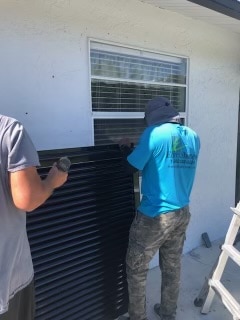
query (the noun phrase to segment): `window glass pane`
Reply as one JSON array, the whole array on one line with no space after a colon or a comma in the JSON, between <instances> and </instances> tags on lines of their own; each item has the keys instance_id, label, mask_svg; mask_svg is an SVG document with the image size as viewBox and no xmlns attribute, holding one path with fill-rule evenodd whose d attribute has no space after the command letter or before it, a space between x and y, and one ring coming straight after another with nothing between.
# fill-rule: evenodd
<instances>
[{"instance_id":1,"label":"window glass pane","mask_svg":"<svg viewBox=\"0 0 240 320\"><path fill-rule=\"evenodd\" d=\"M132 143L136 144L138 141L140 135L146 127L143 119L94 119L94 129L95 145L106 144L114 144L119 142L123 138L129 138Z\"/></svg>"},{"instance_id":2,"label":"window glass pane","mask_svg":"<svg viewBox=\"0 0 240 320\"><path fill-rule=\"evenodd\" d=\"M186 84L186 59L175 58L176 62L172 61L166 61L166 58L161 60L161 55L159 55L159 59L153 59L146 57L141 57L127 54L104 51L96 49L91 49L91 72L92 76L115 78L130 80L153 82L161 82L181 84Z\"/></svg>"},{"instance_id":3,"label":"window glass pane","mask_svg":"<svg viewBox=\"0 0 240 320\"><path fill-rule=\"evenodd\" d=\"M163 96L169 99L174 107L185 117L186 107L187 73L187 59L179 57L141 50L91 41L90 47L91 77L92 108L94 120L94 128L95 144L107 144L118 143L121 138L126 137L130 138L132 143L136 144L145 126L143 119L139 119L139 112L144 112L148 101L157 96ZM131 119L128 117L134 117L136 112L136 119ZM126 114L121 116L121 112ZM127 115L128 111L132 115Z\"/></svg>"},{"instance_id":4,"label":"window glass pane","mask_svg":"<svg viewBox=\"0 0 240 320\"><path fill-rule=\"evenodd\" d=\"M185 104L186 88L184 87L169 86L152 84L147 84L127 82L123 82L108 80L102 80L92 79L92 111L113 112L144 112L146 104L150 99L156 96L163 96L169 99L174 107L180 112L185 112Z\"/></svg>"},{"instance_id":5,"label":"window glass pane","mask_svg":"<svg viewBox=\"0 0 240 320\"><path fill-rule=\"evenodd\" d=\"M94 133L95 145L112 144L118 144L122 138L129 138L131 143L135 145L137 144L140 136L146 127L144 119L94 119ZM181 123L183 124L185 123L185 119L181 117Z\"/></svg>"}]
</instances>

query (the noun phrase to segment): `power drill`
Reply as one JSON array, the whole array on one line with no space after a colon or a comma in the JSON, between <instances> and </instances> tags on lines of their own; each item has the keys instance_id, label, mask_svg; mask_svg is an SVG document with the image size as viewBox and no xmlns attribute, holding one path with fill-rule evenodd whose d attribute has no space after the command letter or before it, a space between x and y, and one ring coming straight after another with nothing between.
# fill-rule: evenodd
<instances>
[{"instance_id":1,"label":"power drill","mask_svg":"<svg viewBox=\"0 0 240 320\"><path fill-rule=\"evenodd\" d=\"M70 168L71 164L71 162L68 157L61 157L57 162L56 167L57 165L58 170L60 170L64 172L68 172Z\"/></svg>"}]
</instances>

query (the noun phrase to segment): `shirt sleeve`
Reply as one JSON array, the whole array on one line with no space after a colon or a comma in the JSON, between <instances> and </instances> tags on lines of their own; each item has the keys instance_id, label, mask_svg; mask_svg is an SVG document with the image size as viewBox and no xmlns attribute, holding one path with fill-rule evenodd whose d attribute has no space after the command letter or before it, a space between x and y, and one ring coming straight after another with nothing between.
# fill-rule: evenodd
<instances>
[{"instance_id":1,"label":"shirt sleeve","mask_svg":"<svg viewBox=\"0 0 240 320\"><path fill-rule=\"evenodd\" d=\"M146 128L148 129L145 129L140 138L138 144L131 154L127 157L128 162L133 166L139 170L143 170L143 169L150 158L152 154L153 150L153 145L151 137L151 133L153 131L149 128Z\"/></svg>"},{"instance_id":2,"label":"shirt sleeve","mask_svg":"<svg viewBox=\"0 0 240 320\"><path fill-rule=\"evenodd\" d=\"M10 172L14 172L33 166L40 166L38 154L27 132L24 128L22 124L16 121L11 125L5 133L5 140L8 150L8 166L7 170Z\"/></svg>"}]
</instances>

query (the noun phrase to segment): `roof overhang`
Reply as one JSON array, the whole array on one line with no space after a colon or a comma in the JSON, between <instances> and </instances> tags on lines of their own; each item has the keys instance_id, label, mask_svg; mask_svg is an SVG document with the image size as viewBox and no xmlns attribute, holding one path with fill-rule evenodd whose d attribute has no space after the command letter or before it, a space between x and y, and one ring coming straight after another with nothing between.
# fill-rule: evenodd
<instances>
[{"instance_id":1,"label":"roof overhang","mask_svg":"<svg viewBox=\"0 0 240 320\"><path fill-rule=\"evenodd\" d=\"M209 24L216 25L227 30L240 34L240 0L138 0L140 1L159 8L171 11L190 17L194 19L203 21Z\"/></svg>"},{"instance_id":2,"label":"roof overhang","mask_svg":"<svg viewBox=\"0 0 240 320\"><path fill-rule=\"evenodd\" d=\"M236 19L240 20L240 1L238 0L188 0L188 1L199 5L213 10L233 18Z\"/></svg>"}]
</instances>

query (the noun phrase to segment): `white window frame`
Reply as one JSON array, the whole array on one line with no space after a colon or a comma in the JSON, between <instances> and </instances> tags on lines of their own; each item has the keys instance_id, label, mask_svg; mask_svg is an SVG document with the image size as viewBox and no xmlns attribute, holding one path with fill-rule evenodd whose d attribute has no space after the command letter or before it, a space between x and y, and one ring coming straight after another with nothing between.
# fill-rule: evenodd
<instances>
[{"instance_id":1,"label":"white window frame","mask_svg":"<svg viewBox=\"0 0 240 320\"><path fill-rule=\"evenodd\" d=\"M112 112L92 111L92 97L91 82L92 78L97 79L103 79L103 77L98 77L96 76L92 77L91 72L91 43L97 43L99 49L102 44L103 48L107 44L109 50L112 46L113 52L120 52L127 53L128 51L132 53L133 49L134 50L140 51L142 56L155 57L161 55L161 61L165 55L166 61L170 61L174 59L185 59L186 63L186 84L173 84L176 86L185 87L186 91L185 104L185 112L179 112L181 118L183 118L186 126L188 122L188 115L189 93L189 59L187 56L172 54L164 52L137 47L126 45L121 44L109 41L100 40L95 38L88 38L88 45L89 67L89 77L90 85L89 83L90 93L90 103L92 118L92 144L95 145L94 132L94 120L97 119L144 119L144 112ZM131 80L126 81L136 83L152 84L152 82L145 81ZM157 82L157 84L162 85L172 85L172 83L161 82ZM106 80L115 80L119 81L119 79L108 77L106 77ZM117 51L113 50L116 48L119 50Z\"/></svg>"}]
</instances>

